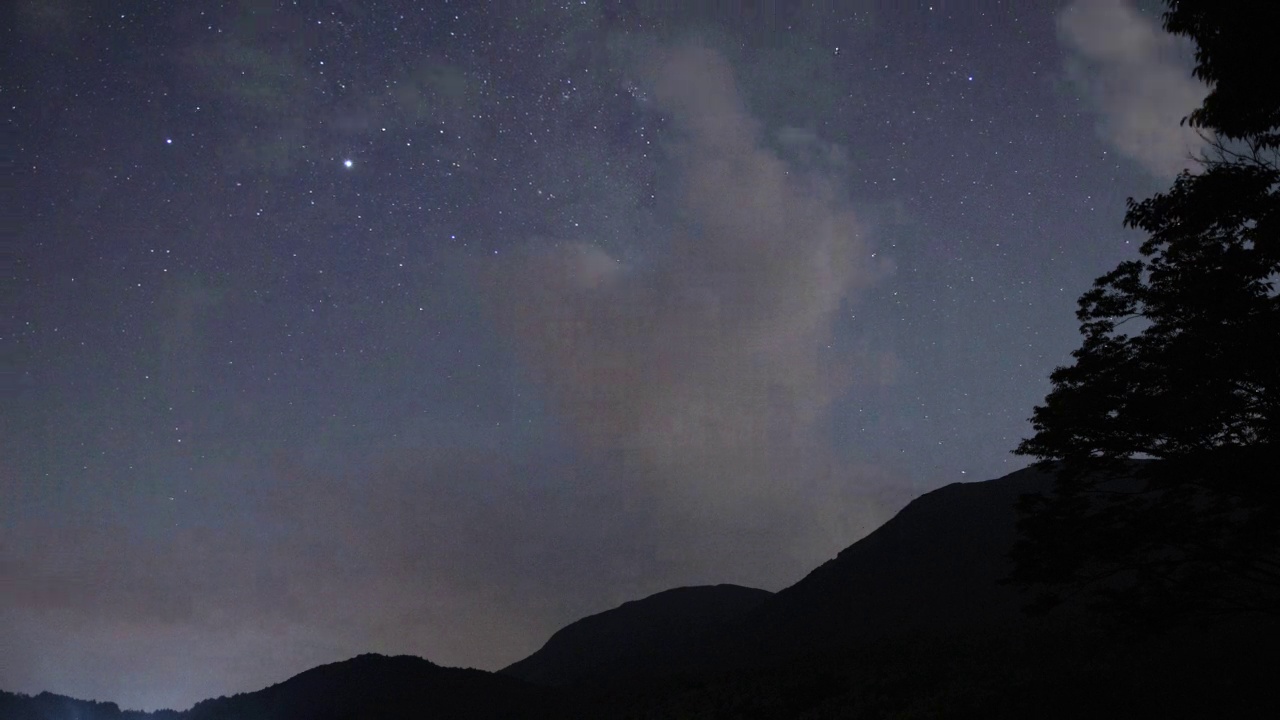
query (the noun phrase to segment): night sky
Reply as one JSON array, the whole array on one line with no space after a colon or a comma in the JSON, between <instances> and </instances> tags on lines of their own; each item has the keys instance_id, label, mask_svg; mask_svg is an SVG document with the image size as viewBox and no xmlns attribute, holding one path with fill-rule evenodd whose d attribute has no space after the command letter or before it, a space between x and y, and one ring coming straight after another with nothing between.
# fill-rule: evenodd
<instances>
[{"instance_id":1,"label":"night sky","mask_svg":"<svg viewBox=\"0 0 1280 720\"><path fill-rule=\"evenodd\" d=\"M527 655L567 622L676 585L728 582L779 590L878 526L914 496L948 483L1000 477L1027 464L1011 454L1054 369L1078 343L1074 302L1094 278L1135 253L1142 236L1122 228L1125 199L1166 187L1198 139L1179 123L1205 92L1191 77L1188 49L1159 31L1158 8L1111 0L1066 3L670 2L107 2L103 0L24 0L9 7L0 95L4 102L4 389L0 495L0 689L33 693L43 690L148 709L261 688L312 666L367 652L418 654L440 664L496 669Z\"/></svg>"}]
</instances>

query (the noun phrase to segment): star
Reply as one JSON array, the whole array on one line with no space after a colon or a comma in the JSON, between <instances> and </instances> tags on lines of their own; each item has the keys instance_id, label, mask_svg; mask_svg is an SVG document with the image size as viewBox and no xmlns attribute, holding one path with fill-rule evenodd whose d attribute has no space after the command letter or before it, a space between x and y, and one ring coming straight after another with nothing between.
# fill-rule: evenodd
<instances>
[{"instance_id":1,"label":"star","mask_svg":"<svg viewBox=\"0 0 1280 720\"><path fill-rule=\"evenodd\" d=\"M352 168L354 164L353 160L349 159L344 159L342 164L345 168L350 169Z\"/></svg>"}]
</instances>

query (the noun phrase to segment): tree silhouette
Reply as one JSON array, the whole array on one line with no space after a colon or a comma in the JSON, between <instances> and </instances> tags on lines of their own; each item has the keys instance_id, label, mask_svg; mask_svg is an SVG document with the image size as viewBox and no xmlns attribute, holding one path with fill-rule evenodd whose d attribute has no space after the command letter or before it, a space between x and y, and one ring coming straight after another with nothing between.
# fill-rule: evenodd
<instances>
[{"instance_id":1,"label":"tree silhouette","mask_svg":"<svg viewBox=\"0 0 1280 720\"><path fill-rule=\"evenodd\" d=\"M1069 595L1084 595L1151 620L1184 613L1280 612L1280 340L1280 168L1280 75L1266 69L1280 67L1280 49L1273 32L1280 24L1280 3L1166 0L1165 30L1191 38L1197 46L1195 75L1211 86L1207 98L1185 119L1209 141L1197 173L1183 172L1168 191L1139 202L1130 198L1124 224L1147 232L1140 259L1126 261L1099 279L1078 301L1083 343L1072 355L1074 362L1051 373L1052 391L1032 415L1034 434L1015 449L1057 469L1055 491L1022 499L1013 582L1042 590L1038 605L1049 608Z\"/></svg>"}]
</instances>

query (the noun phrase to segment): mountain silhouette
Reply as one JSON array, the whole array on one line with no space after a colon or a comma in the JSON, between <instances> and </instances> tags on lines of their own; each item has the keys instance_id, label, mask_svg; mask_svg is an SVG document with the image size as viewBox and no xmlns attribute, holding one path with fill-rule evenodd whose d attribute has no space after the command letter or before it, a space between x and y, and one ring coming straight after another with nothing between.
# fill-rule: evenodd
<instances>
[{"instance_id":1,"label":"mountain silhouette","mask_svg":"<svg viewBox=\"0 0 1280 720\"><path fill-rule=\"evenodd\" d=\"M182 714L169 710L146 712L121 710L116 703L82 700L45 692L32 697L0 690L0 719L5 720L181 720Z\"/></svg>"},{"instance_id":2,"label":"mountain silhouette","mask_svg":"<svg viewBox=\"0 0 1280 720\"><path fill-rule=\"evenodd\" d=\"M675 672L682 668L700 666L707 661L702 655L710 638L735 625L772 596L768 591L728 584L712 586L683 587L665 591L574 622L554 634L543 647L530 656L499 671L503 674L540 684L559 687L606 682L618 678L634 678L659 672Z\"/></svg>"},{"instance_id":3,"label":"mountain silhouette","mask_svg":"<svg viewBox=\"0 0 1280 720\"><path fill-rule=\"evenodd\" d=\"M259 691L201 701L187 711L123 712L113 703L92 703L44 693L32 698L0 692L0 718L7 720L415 720L426 717L453 718L473 720L507 718L559 718L557 695L553 691L512 678L472 669L445 668L418 657L366 654L341 662L322 665Z\"/></svg>"},{"instance_id":4,"label":"mountain silhouette","mask_svg":"<svg viewBox=\"0 0 1280 720\"><path fill-rule=\"evenodd\" d=\"M540 651L500 672L576 691L584 717L607 717L612 707L625 707L624 717L893 717L904 716L1010 718L1143 717L1267 716L1266 672L1251 659L1277 633L1273 622L1246 621L1187 628L1138 641L1108 636L1107 625L1069 605L1047 618L1029 617L1022 610L1029 598L1004 581L1013 566L1008 555L1017 537L1015 504L1022 495L1051 490L1053 473L1032 466L993 481L949 484L915 499L889 521L789 587L774 594L722 586L679 589L659 594L577 622L556 633Z\"/></svg>"},{"instance_id":5,"label":"mountain silhouette","mask_svg":"<svg viewBox=\"0 0 1280 720\"><path fill-rule=\"evenodd\" d=\"M540 650L496 673L441 667L421 658L367 655L315 668L260 691L203 701L184 712L128 713L111 704L80 701L48 694L30 697L0 692L0 720L399 720L403 718L930 717L980 718L1175 717L1280 717L1267 664L1256 661L1280 645L1276 622L1251 617L1181 628L1157 637L1113 637L1071 611L1046 620L1026 617L1018 590L1001 582L1012 567L1007 556L1016 538L1016 501L1021 495L1050 489L1053 475L1030 467L996 480L949 485L914 499L891 520L777 594L733 585L676 588L579 620L554 633Z\"/></svg>"},{"instance_id":6,"label":"mountain silhouette","mask_svg":"<svg viewBox=\"0 0 1280 720\"><path fill-rule=\"evenodd\" d=\"M353 720L367 718L405 719L421 717L425 711L437 717L460 718L551 717L552 693L517 680L474 669L445 668L418 657L365 654L344 662L319 666L260 691L198 703L186 714L184 720L222 720L233 717L254 720Z\"/></svg>"},{"instance_id":7,"label":"mountain silhouette","mask_svg":"<svg viewBox=\"0 0 1280 720\"><path fill-rule=\"evenodd\" d=\"M691 587L668 590L573 623L554 634L540 650L498 672L529 681L557 687L606 684L656 673L714 672L848 648L873 639L943 631L953 632L1022 623L1021 598L1015 589L1000 583L1011 568L1006 556L1016 537L1014 504L1020 495L1049 488L1052 476L1030 467L994 481L951 484L915 499L884 525L846 549L795 584L776 593L730 585Z\"/></svg>"},{"instance_id":8,"label":"mountain silhouette","mask_svg":"<svg viewBox=\"0 0 1280 720\"><path fill-rule=\"evenodd\" d=\"M764 652L790 654L843 647L885 637L944 632L952 633L1022 623L1024 599L1015 588L1001 583L1013 566L1007 556L1017 537L1015 503L1021 495L1051 489L1052 474L1030 467L993 481L950 484L914 499L889 521L789 587L780 591L744 620L746 634L750 634Z\"/></svg>"}]
</instances>

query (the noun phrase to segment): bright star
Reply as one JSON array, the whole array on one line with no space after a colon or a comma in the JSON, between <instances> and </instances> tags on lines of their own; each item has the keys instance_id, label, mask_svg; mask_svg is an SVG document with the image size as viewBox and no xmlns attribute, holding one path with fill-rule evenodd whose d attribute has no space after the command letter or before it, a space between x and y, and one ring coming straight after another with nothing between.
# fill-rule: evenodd
<instances>
[{"instance_id":1,"label":"bright star","mask_svg":"<svg viewBox=\"0 0 1280 720\"><path fill-rule=\"evenodd\" d=\"M348 169L352 168L354 163L351 159L346 159L344 160L343 161L343 166Z\"/></svg>"}]
</instances>

